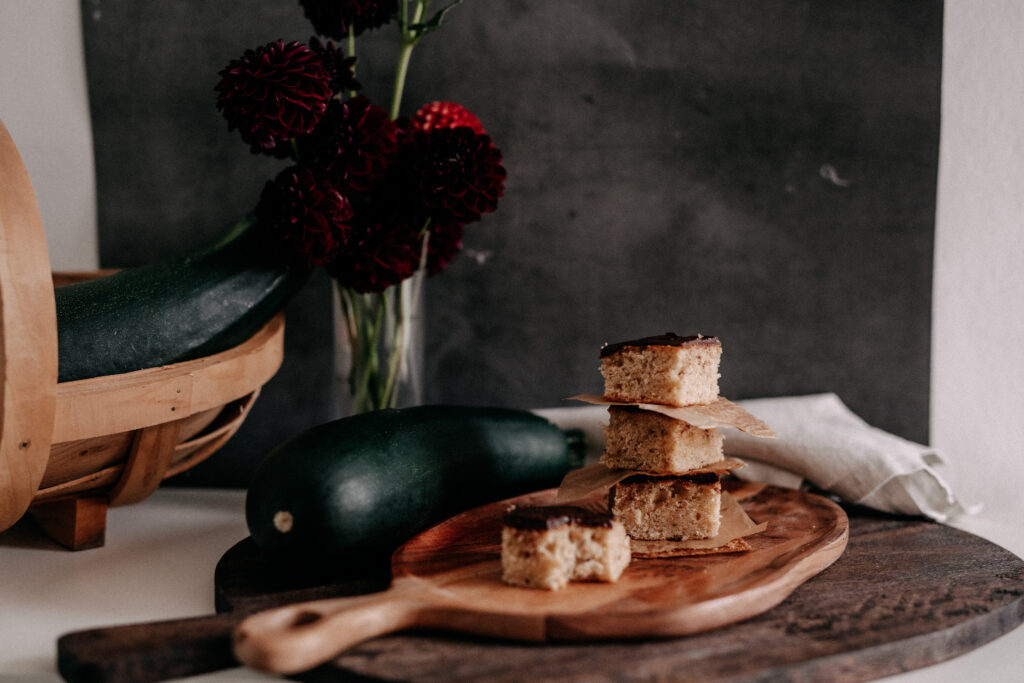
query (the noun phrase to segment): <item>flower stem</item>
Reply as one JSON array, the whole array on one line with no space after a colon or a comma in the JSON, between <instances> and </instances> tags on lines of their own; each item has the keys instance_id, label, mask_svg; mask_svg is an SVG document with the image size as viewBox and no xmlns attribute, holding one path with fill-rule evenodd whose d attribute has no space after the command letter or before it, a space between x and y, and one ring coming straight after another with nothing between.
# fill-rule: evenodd
<instances>
[{"instance_id":1,"label":"flower stem","mask_svg":"<svg viewBox=\"0 0 1024 683\"><path fill-rule=\"evenodd\" d=\"M399 62L395 80L390 113L392 120L397 119L400 111L401 102L404 91L404 87L411 56L415 43L404 43L399 58Z\"/></svg>"},{"instance_id":2,"label":"flower stem","mask_svg":"<svg viewBox=\"0 0 1024 683\"><path fill-rule=\"evenodd\" d=\"M338 284L338 291L350 349L349 390L355 413L395 407L399 401L398 388L402 376L409 371L408 366L413 317L420 290L421 272L382 292L360 294Z\"/></svg>"},{"instance_id":3,"label":"flower stem","mask_svg":"<svg viewBox=\"0 0 1024 683\"><path fill-rule=\"evenodd\" d=\"M396 287L389 288L383 295L385 306L391 306L391 314L394 324L393 328L388 332L393 345L388 360L388 372L382 392L382 405L392 408L395 404L395 387L403 362L407 345L407 332L406 317L408 313L408 306L405 301L407 293L406 279Z\"/></svg>"},{"instance_id":4,"label":"flower stem","mask_svg":"<svg viewBox=\"0 0 1024 683\"><path fill-rule=\"evenodd\" d=\"M419 300L423 278L426 274L430 219L421 229L422 238L419 267L412 277L379 293L360 294L342 286L338 286L351 354L349 378L349 387L357 413L393 407L397 404L399 379L407 368L413 314ZM400 0L397 19L402 42L393 87L390 115L393 121L398 118L412 54L423 33L422 22L429 0ZM348 37L349 56L355 56L355 36L350 26ZM414 4L410 17L410 3Z\"/></svg>"},{"instance_id":5,"label":"flower stem","mask_svg":"<svg viewBox=\"0 0 1024 683\"><path fill-rule=\"evenodd\" d=\"M375 297L371 294L366 294L372 312L366 348L368 353L367 360L367 401L366 409L389 407L384 401L379 350L382 338L382 329L387 316L387 302L386 297Z\"/></svg>"},{"instance_id":6,"label":"flower stem","mask_svg":"<svg viewBox=\"0 0 1024 683\"><path fill-rule=\"evenodd\" d=\"M393 89L390 115L393 121L399 116L407 75L412 53L420 38L418 31L409 27L421 23L428 0L415 0L415 9L410 20L408 13L408 5L410 0L401 0L398 18L402 41Z\"/></svg>"},{"instance_id":7,"label":"flower stem","mask_svg":"<svg viewBox=\"0 0 1024 683\"><path fill-rule=\"evenodd\" d=\"M356 45L354 25L350 23L348 27L347 38L347 57L352 58L356 57ZM351 98L355 97L357 93L355 89L349 89L349 97ZM356 75L357 63L353 63L352 68L352 73L354 77Z\"/></svg>"}]
</instances>

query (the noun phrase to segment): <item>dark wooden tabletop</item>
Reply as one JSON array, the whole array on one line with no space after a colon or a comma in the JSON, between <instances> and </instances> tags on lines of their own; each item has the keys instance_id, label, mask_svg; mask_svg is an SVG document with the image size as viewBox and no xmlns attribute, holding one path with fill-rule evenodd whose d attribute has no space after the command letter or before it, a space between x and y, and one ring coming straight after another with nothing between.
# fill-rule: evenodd
<instances>
[{"instance_id":1,"label":"dark wooden tabletop","mask_svg":"<svg viewBox=\"0 0 1024 683\"><path fill-rule=\"evenodd\" d=\"M505 681L540 680L863 681L925 667L965 653L1019 626L1024 619L1024 560L992 543L968 533L918 518L895 517L844 505L850 519L850 537L845 553L832 565L796 589L783 603L760 615L710 632L675 639L586 643L525 644L444 633L406 633L377 638L354 647L330 663L295 677L302 681L375 680L454 681ZM329 582L317 576L290 577L269 570L248 538L232 547L220 561L215 576L218 616L80 632L63 637L58 647L61 671L69 680L156 680L234 666L229 647L231 630L246 613L286 603L384 589L388 580L381 576ZM153 642L163 643L157 655L152 650Z\"/></svg>"}]
</instances>

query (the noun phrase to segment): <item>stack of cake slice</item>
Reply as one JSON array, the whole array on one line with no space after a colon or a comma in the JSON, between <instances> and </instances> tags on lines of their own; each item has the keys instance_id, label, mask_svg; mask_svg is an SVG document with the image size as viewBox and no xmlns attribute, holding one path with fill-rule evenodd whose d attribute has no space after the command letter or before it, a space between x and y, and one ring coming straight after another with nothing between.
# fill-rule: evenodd
<instances>
[{"instance_id":1,"label":"stack of cake slice","mask_svg":"<svg viewBox=\"0 0 1024 683\"><path fill-rule=\"evenodd\" d=\"M653 558L750 550L744 537L764 531L766 523L756 524L722 488L720 476L743 463L723 456L723 437L716 426L731 426L768 439L775 436L769 427L719 395L719 369L722 347L718 338L668 333L604 346L600 353L604 392L601 396L579 395L576 399L609 406L602 461L568 473L558 490L558 506L513 508L504 514L502 536L502 580L513 585L556 590L573 581L616 581L634 557Z\"/></svg>"},{"instance_id":2,"label":"stack of cake slice","mask_svg":"<svg viewBox=\"0 0 1024 683\"><path fill-rule=\"evenodd\" d=\"M659 412L643 409L634 404L657 404L676 407L713 404L719 397L718 377L722 349L719 339L700 335L684 337L669 333L604 346L600 354L605 400L626 405L609 405L609 420L605 429L606 445L601 460L610 469L639 471L615 483L609 494L610 511L621 521L630 537L639 540L682 540L714 538L719 532L722 492L718 473L702 470L723 461L723 438L717 429L703 429Z\"/></svg>"}]
</instances>

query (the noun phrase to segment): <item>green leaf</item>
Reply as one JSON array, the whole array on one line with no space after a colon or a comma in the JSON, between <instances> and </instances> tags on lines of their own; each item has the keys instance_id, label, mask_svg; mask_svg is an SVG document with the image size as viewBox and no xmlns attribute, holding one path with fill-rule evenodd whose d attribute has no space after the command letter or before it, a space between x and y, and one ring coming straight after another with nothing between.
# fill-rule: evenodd
<instances>
[{"instance_id":1,"label":"green leaf","mask_svg":"<svg viewBox=\"0 0 1024 683\"><path fill-rule=\"evenodd\" d=\"M428 21L418 23L410 24L408 28L412 33L418 37L438 29L442 26L446 18L447 13L457 6L462 4L463 0L454 0L435 13Z\"/></svg>"}]
</instances>

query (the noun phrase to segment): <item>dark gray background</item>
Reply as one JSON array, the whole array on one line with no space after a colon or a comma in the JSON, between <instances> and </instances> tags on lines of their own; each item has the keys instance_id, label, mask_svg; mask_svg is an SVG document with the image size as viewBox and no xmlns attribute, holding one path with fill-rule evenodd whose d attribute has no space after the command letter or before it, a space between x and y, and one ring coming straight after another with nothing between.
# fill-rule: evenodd
<instances>
[{"instance_id":1,"label":"dark gray background","mask_svg":"<svg viewBox=\"0 0 1024 683\"><path fill-rule=\"evenodd\" d=\"M833 391L870 423L917 441L927 441L932 257L939 124L942 0L805 2L800 0L724 1L468 0L452 12L449 25L416 48L404 113L433 98L459 101L478 115L503 151L509 179L499 211L467 230L466 252L444 275L427 281L427 401L535 407L562 405L571 394L601 389L596 357L601 343L663 332L716 334L723 339L722 392L729 399ZM214 109L216 72L244 51L277 38L306 40L312 32L297 3L284 0L177 1L83 0L86 57L95 138L102 266L129 266L183 251L215 236L255 202L262 184L283 163L253 156ZM331 376L329 282L319 275L288 309L286 360L237 436L217 455L185 476L187 483L244 485L256 461L275 443L335 415ZM393 26L361 39L359 73L367 95L386 106L396 48Z\"/></svg>"}]
</instances>

